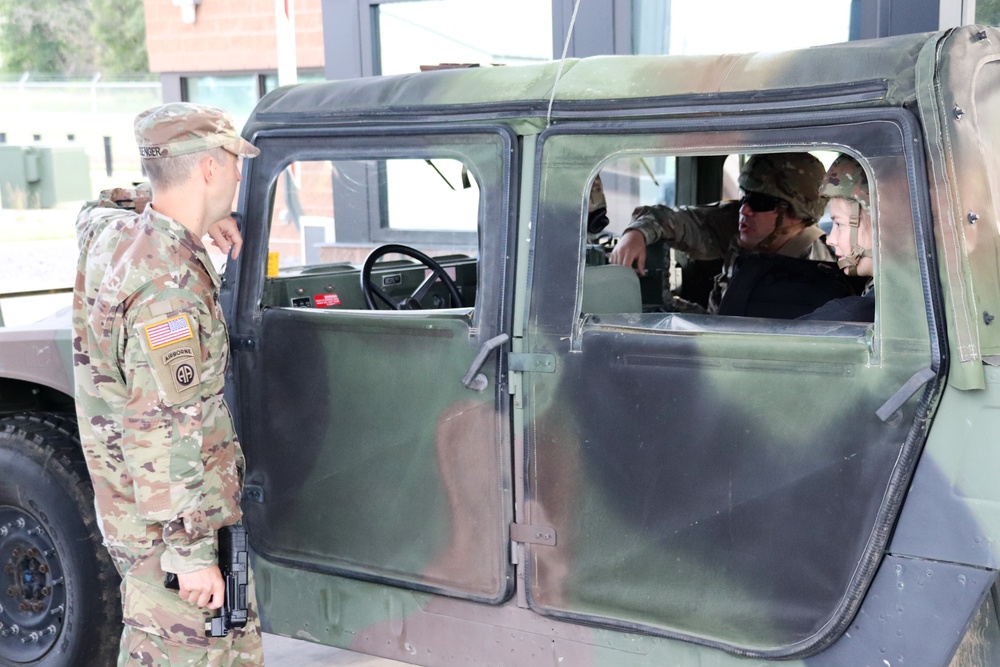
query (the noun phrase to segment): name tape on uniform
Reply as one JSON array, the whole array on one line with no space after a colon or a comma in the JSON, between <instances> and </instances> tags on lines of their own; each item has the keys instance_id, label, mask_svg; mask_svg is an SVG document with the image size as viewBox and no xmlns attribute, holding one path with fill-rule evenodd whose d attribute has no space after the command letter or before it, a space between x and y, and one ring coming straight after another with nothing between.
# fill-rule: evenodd
<instances>
[{"instance_id":1,"label":"name tape on uniform","mask_svg":"<svg viewBox=\"0 0 1000 667\"><path fill-rule=\"evenodd\" d=\"M181 341L193 338L193 333L186 314L146 326L145 331L150 347L153 350Z\"/></svg>"}]
</instances>

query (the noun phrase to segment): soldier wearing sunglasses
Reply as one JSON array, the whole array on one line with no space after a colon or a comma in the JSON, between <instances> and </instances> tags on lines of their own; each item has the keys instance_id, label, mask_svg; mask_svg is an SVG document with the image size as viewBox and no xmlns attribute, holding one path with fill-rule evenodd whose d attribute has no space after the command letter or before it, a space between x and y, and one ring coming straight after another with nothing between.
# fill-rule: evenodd
<instances>
[{"instance_id":1,"label":"soldier wearing sunglasses","mask_svg":"<svg viewBox=\"0 0 1000 667\"><path fill-rule=\"evenodd\" d=\"M633 210L632 219L609 258L611 263L635 267L639 275L645 275L646 246L661 240L699 260L723 258L723 271L717 276L708 301L707 313L717 313L724 292L732 276L736 258L743 252L769 253L818 261L834 261L823 234L816 224L824 212L825 202L819 191L826 171L821 162L807 152L753 155L744 166L738 179L742 197L737 201L728 201L706 206L672 208L663 205L641 206Z\"/></svg>"}]
</instances>

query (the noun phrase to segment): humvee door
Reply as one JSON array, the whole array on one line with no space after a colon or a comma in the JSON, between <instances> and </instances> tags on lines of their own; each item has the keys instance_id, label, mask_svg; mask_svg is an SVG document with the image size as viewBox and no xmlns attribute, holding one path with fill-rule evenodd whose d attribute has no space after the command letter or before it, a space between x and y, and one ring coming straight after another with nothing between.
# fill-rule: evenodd
<instances>
[{"instance_id":1,"label":"humvee door","mask_svg":"<svg viewBox=\"0 0 1000 667\"><path fill-rule=\"evenodd\" d=\"M920 286L933 274L925 263L925 204L909 184L907 174L922 173L921 155L911 151L916 126L909 113L856 111L847 119L805 113L675 121L609 121L599 126L568 122L551 128L540 138L537 223L530 240L534 255L523 351L550 362L524 371L526 514L519 519L550 540L524 539L528 603L539 612L559 618L690 640L761 656L801 655L831 642L845 629L875 574L919 445L911 436L928 370L935 364L933 308ZM588 265L580 219L586 220L586 195L596 174L602 175L612 218L614 205L616 172L627 161L781 151L849 151L869 169L875 205L877 314L874 324L783 320L670 312L639 312L638 282L612 267ZM618 287L602 290L616 298L595 301L587 294L594 274L609 270Z\"/></svg>"},{"instance_id":2,"label":"humvee door","mask_svg":"<svg viewBox=\"0 0 1000 667\"><path fill-rule=\"evenodd\" d=\"M263 152L251 165L254 182L272 183L271 196L251 198L247 207L247 259L241 270L234 354L237 396L248 463L245 511L255 550L264 559L293 568L338 574L491 603L506 599L511 582L507 536L511 513L508 415L497 353L484 343L501 344L509 305L507 248L512 143L509 134L490 126L461 131L388 129L373 136L328 131L297 136L264 132L255 142ZM411 256L390 254L364 277L358 265L379 242L409 243L431 257L457 288L462 303L455 303L439 276ZM363 239L333 238L333 226L355 216ZM361 295L366 288L408 309L369 309Z\"/></svg>"}]
</instances>

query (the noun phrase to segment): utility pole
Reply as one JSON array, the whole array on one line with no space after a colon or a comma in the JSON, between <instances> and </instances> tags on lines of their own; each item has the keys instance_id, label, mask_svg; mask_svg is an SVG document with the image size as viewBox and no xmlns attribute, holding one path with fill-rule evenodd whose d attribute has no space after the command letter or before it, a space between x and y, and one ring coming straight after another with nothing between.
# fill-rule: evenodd
<instances>
[{"instance_id":1,"label":"utility pole","mask_svg":"<svg viewBox=\"0 0 1000 667\"><path fill-rule=\"evenodd\" d=\"M277 45L277 58L278 80L279 86L289 85L297 83L297 62L294 11L294 0L275 0L275 18Z\"/></svg>"}]
</instances>

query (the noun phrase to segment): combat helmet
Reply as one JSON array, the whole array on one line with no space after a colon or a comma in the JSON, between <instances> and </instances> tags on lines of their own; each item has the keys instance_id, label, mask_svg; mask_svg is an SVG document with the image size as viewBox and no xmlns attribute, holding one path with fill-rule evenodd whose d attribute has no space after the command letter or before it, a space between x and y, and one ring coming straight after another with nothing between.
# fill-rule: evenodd
<instances>
[{"instance_id":1,"label":"combat helmet","mask_svg":"<svg viewBox=\"0 0 1000 667\"><path fill-rule=\"evenodd\" d=\"M857 268L861 258L874 256L871 248L862 248L858 243L859 229L862 212L870 213L870 191L867 175L860 163L849 155L842 154L831 165L823 179L819 194L826 199L841 198L850 202L850 217L849 221L851 252L838 260L838 266L847 270L850 275L857 275Z\"/></svg>"},{"instance_id":2,"label":"combat helmet","mask_svg":"<svg viewBox=\"0 0 1000 667\"><path fill-rule=\"evenodd\" d=\"M819 193L820 185L824 177L823 163L807 152L790 152L785 153L758 154L752 155L742 168L738 183L742 190L756 192L778 198L788 202L791 213L807 225L814 224L822 217L826 203Z\"/></svg>"},{"instance_id":3,"label":"combat helmet","mask_svg":"<svg viewBox=\"0 0 1000 667\"><path fill-rule=\"evenodd\" d=\"M870 196L867 175L861 165L852 157L846 154L842 154L833 162L823 178L820 194L827 199L834 198L841 198L858 203L863 210L870 210Z\"/></svg>"}]
</instances>

